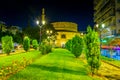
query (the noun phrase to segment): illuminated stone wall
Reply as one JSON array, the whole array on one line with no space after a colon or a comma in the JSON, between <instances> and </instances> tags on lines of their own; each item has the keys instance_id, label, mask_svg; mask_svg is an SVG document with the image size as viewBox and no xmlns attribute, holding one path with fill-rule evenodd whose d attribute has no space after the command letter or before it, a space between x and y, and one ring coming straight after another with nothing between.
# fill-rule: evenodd
<instances>
[{"instance_id":1,"label":"illuminated stone wall","mask_svg":"<svg viewBox=\"0 0 120 80\"><path fill-rule=\"evenodd\" d=\"M52 23L58 34L57 37L57 41L56 39L55 44L57 47L61 47L64 46L66 42L70 39L71 39L76 35L80 35L80 33L78 33L77 26L77 24L72 22L56 22Z\"/></svg>"},{"instance_id":2,"label":"illuminated stone wall","mask_svg":"<svg viewBox=\"0 0 120 80\"><path fill-rule=\"evenodd\" d=\"M72 22L55 22L53 23L52 23L55 29L58 30L62 30L73 31L77 32L77 24Z\"/></svg>"}]
</instances>

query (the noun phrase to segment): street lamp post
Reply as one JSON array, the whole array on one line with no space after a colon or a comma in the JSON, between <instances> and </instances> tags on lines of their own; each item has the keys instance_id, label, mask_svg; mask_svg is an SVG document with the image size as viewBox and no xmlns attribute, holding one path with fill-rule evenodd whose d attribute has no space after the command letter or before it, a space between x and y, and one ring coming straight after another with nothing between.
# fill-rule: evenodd
<instances>
[{"instance_id":1,"label":"street lamp post","mask_svg":"<svg viewBox=\"0 0 120 80\"><path fill-rule=\"evenodd\" d=\"M101 34L105 26L105 24L102 24L101 27L101 29L99 29L100 35L100 53L101 53L102 41L102 34ZM99 28L99 25L97 23L96 27Z\"/></svg>"},{"instance_id":2,"label":"street lamp post","mask_svg":"<svg viewBox=\"0 0 120 80\"><path fill-rule=\"evenodd\" d=\"M44 22L43 20L41 26L40 23L37 19L36 24L39 26L40 30L40 36L39 45L41 42L41 30L42 26L45 24L45 20Z\"/></svg>"}]
</instances>

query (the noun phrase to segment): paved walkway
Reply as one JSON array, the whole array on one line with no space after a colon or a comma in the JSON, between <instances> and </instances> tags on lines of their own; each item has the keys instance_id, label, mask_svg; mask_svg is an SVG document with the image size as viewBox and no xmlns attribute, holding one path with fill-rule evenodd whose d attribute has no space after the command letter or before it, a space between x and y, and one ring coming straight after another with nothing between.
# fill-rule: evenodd
<instances>
[{"instance_id":1,"label":"paved walkway","mask_svg":"<svg viewBox=\"0 0 120 80\"><path fill-rule=\"evenodd\" d=\"M101 66L98 72L99 73L103 76L109 80L120 80L120 69L109 64L104 62L103 63L102 61Z\"/></svg>"},{"instance_id":2,"label":"paved walkway","mask_svg":"<svg viewBox=\"0 0 120 80\"><path fill-rule=\"evenodd\" d=\"M100 80L120 80L120 68L118 68L114 66L104 62L101 62L101 65L99 70L98 71L98 75L94 77L98 77L102 79ZM87 64L86 60L84 56L81 56L81 60L82 60Z\"/></svg>"},{"instance_id":3,"label":"paved walkway","mask_svg":"<svg viewBox=\"0 0 120 80\"><path fill-rule=\"evenodd\" d=\"M15 52L11 52L10 55L12 55L24 52L26 51L22 48L20 49L16 49ZM4 54L2 53L0 53L0 54L0 58L2 56L6 56L5 52ZM35 49L31 49L29 50L33 50Z\"/></svg>"}]
</instances>

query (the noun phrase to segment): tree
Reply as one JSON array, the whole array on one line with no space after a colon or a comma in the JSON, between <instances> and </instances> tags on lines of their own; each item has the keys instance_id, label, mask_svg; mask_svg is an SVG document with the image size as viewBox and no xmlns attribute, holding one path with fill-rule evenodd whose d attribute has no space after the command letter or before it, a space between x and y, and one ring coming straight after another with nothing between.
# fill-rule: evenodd
<instances>
[{"instance_id":1,"label":"tree","mask_svg":"<svg viewBox=\"0 0 120 80\"><path fill-rule=\"evenodd\" d=\"M41 30L43 31L41 31L42 37L41 35L42 40L41 38L42 41L48 38L49 35L49 40L47 41L52 40L54 42L56 39L57 32L56 31L52 24L47 24L43 26ZM47 31L52 31L52 33L47 33Z\"/></svg>"},{"instance_id":2,"label":"tree","mask_svg":"<svg viewBox=\"0 0 120 80\"><path fill-rule=\"evenodd\" d=\"M19 27L17 26L10 26L8 30L10 32L14 35L19 31Z\"/></svg>"},{"instance_id":3,"label":"tree","mask_svg":"<svg viewBox=\"0 0 120 80\"><path fill-rule=\"evenodd\" d=\"M8 56L9 55L11 51L14 47L13 42L13 38L10 36L4 36L6 37L2 37L2 49L5 54L6 52Z\"/></svg>"},{"instance_id":4,"label":"tree","mask_svg":"<svg viewBox=\"0 0 120 80\"><path fill-rule=\"evenodd\" d=\"M33 40L33 39L37 39L37 41L39 41L40 35L40 28L38 27L27 27L23 29L23 33L24 35L29 37L29 38Z\"/></svg>"},{"instance_id":5,"label":"tree","mask_svg":"<svg viewBox=\"0 0 120 80\"><path fill-rule=\"evenodd\" d=\"M29 37L25 36L23 42L23 47L25 51L28 51L30 48L30 41Z\"/></svg>"},{"instance_id":6,"label":"tree","mask_svg":"<svg viewBox=\"0 0 120 80\"><path fill-rule=\"evenodd\" d=\"M16 42L22 44L23 42L23 33L19 31L20 32L16 32L15 36L14 34L13 37L14 42Z\"/></svg>"},{"instance_id":7,"label":"tree","mask_svg":"<svg viewBox=\"0 0 120 80\"><path fill-rule=\"evenodd\" d=\"M4 35L7 30L6 27L5 22L0 21L0 39L4 36L6 35Z\"/></svg>"},{"instance_id":8,"label":"tree","mask_svg":"<svg viewBox=\"0 0 120 80\"><path fill-rule=\"evenodd\" d=\"M38 45L38 43L36 39L35 38L32 42L32 45L34 49L37 49Z\"/></svg>"},{"instance_id":9,"label":"tree","mask_svg":"<svg viewBox=\"0 0 120 80\"><path fill-rule=\"evenodd\" d=\"M69 50L70 51L72 51L72 39L68 40L65 44L65 48Z\"/></svg>"},{"instance_id":10,"label":"tree","mask_svg":"<svg viewBox=\"0 0 120 80\"><path fill-rule=\"evenodd\" d=\"M87 29L87 33L85 37L86 51L86 56L88 64L90 67L92 75L95 73L95 69L97 72L100 66L100 41L98 35L98 33L93 30L92 30L90 26L88 26Z\"/></svg>"},{"instance_id":11,"label":"tree","mask_svg":"<svg viewBox=\"0 0 120 80\"><path fill-rule=\"evenodd\" d=\"M82 38L77 35L76 34L74 38L73 36L72 43L72 52L76 57L76 58L80 56L82 52L84 47L84 43Z\"/></svg>"},{"instance_id":12,"label":"tree","mask_svg":"<svg viewBox=\"0 0 120 80\"><path fill-rule=\"evenodd\" d=\"M50 53L52 50L52 46L43 41L40 45L39 48L42 54L44 55Z\"/></svg>"},{"instance_id":13,"label":"tree","mask_svg":"<svg viewBox=\"0 0 120 80\"><path fill-rule=\"evenodd\" d=\"M74 35L76 36L66 42L65 47L67 49L72 52L75 56L76 58L80 56L82 52L84 47L84 43L83 38L78 36L79 35Z\"/></svg>"},{"instance_id":14,"label":"tree","mask_svg":"<svg viewBox=\"0 0 120 80\"><path fill-rule=\"evenodd\" d=\"M0 21L0 32L5 32L7 30L6 27L6 26L5 22Z\"/></svg>"}]
</instances>

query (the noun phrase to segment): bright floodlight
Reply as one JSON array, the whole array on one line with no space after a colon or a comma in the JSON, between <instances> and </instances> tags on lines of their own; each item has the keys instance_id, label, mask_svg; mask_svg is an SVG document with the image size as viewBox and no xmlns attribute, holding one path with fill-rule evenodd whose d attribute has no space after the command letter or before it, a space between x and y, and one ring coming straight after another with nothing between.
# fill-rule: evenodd
<instances>
[{"instance_id":1,"label":"bright floodlight","mask_svg":"<svg viewBox=\"0 0 120 80\"><path fill-rule=\"evenodd\" d=\"M36 22L37 26L39 23L38 19Z\"/></svg>"}]
</instances>

